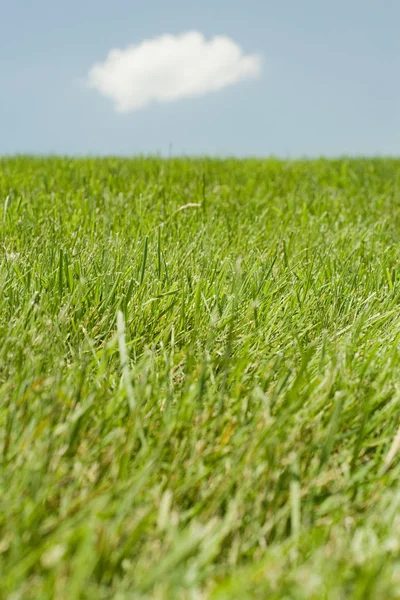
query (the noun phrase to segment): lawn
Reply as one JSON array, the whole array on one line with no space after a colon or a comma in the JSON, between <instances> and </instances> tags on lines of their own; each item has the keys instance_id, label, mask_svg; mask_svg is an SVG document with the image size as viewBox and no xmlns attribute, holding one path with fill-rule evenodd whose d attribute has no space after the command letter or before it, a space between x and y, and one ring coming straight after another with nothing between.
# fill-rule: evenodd
<instances>
[{"instance_id":1,"label":"lawn","mask_svg":"<svg viewBox=\"0 0 400 600\"><path fill-rule=\"evenodd\" d=\"M0 159L0 597L11 600L144 599L267 599L387 600L400 598L400 159L312 161L177 159L80 159L15 157Z\"/></svg>"}]
</instances>

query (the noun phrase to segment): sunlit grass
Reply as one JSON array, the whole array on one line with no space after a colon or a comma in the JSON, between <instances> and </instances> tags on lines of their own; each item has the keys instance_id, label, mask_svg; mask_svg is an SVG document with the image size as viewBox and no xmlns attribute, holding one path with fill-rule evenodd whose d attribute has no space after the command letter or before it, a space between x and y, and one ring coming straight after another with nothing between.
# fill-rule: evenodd
<instances>
[{"instance_id":1,"label":"sunlit grass","mask_svg":"<svg viewBox=\"0 0 400 600\"><path fill-rule=\"evenodd\" d=\"M0 492L0 597L16 599L187 598L397 599L400 595L399 439L400 373L400 160L355 160L300 162L269 161L40 159L20 158L0 160L1 241L0 254Z\"/></svg>"}]
</instances>

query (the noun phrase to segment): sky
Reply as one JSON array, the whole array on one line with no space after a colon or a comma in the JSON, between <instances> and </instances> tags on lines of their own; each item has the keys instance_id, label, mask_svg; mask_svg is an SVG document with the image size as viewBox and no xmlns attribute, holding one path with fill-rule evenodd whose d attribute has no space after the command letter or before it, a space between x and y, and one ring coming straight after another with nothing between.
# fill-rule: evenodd
<instances>
[{"instance_id":1,"label":"sky","mask_svg":"<svg viewBox=\"0 0 400 600\"><path fill-rule=\"evenodd\" d=\"M184 0L67 0L15 0L2 3L0 25L0 154L134 155L138 154L303 157L355 155L400 155L400 0L204 0L195 3Z\"/></svg>"}]
</instances>

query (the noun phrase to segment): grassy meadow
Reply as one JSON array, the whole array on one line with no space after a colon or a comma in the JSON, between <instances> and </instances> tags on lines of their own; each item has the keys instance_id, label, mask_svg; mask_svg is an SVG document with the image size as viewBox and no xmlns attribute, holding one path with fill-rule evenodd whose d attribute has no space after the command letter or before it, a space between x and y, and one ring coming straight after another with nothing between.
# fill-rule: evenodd
<instances>
[{"instance_id":1,"label":"grassy meadow","mask_svg":"<svg viewBox=\"0 0 400 600\"><path fill-rule=\"evenodd\" d=\"M400 595L400 159L313 161L177 159L76 159L15 157L0 159L0 598L9 600L146 599L392 600Z\"/></svg>"}]
</instances>

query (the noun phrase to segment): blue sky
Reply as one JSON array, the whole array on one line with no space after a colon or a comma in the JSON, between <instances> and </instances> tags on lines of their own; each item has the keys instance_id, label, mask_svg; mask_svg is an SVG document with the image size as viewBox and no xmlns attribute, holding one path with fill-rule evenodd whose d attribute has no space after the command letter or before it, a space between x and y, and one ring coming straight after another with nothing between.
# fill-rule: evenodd
<instances>
[{"instance_id":1,"label":"blue sky","mask_svg":"<svg viewBox=\"0 0 400 600\"><path fill-rule=\"evenodd\" d=\"M400 155L400 0L203 0L200 4L183 0L112 0L71 0L64 2L49 0L15 0L2 6L0 26L0 154L27 153L94 154L169 154L186 154L282 156ZM246 55L261 55L261 74L216 92L169 102L153 102L133 112L117 112L112 101L84 84L93 65L105 61L109 50L139 44L167 33L176 35L197 30L208 39L221 35L230 37Z\"/></svg>"}]
</instances>

